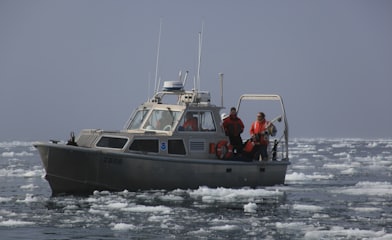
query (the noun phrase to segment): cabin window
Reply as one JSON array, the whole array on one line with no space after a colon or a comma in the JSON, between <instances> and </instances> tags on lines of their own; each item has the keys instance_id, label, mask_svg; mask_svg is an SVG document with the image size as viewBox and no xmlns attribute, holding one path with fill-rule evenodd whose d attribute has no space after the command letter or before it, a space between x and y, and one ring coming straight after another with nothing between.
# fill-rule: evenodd
<instances>
[{"instance_id":1,"label":"cabin window","mask_svg":"<svg viewBox=\"0 0 392 240\"><path fill-rule=\"evenodd\" d=\"M184 113L183 117L180 122L178 129L180 131L216 131L216 127L215 123L213 119L213 115L211 111L188 111Z\"/></svg>"},{"instance_id":2,"label":"cabin window","mask_svg":"<svg viewBox=\"0 0 392 240\"><path fill-rule=\"evenodd\" d=\"M183 141L184 140L178 139L174 140L169 140L168 143L168 153L170 154L174 154L185 155L186 151L185 152L185 147Z\"/></svg>"},{"instance_id":3,"label":"cabin window","mask_svg":"<svg viewBox=\"0 0 392 240\"><path fill-rule=\"evenodd\" d=\"M151 152L158 153L159 149L158 145L158 140L156 139L137 139L133 141L129 149L135 151Z\"/></svg>"},{"instance_id":4,"label":"cabin window","mask_svg":"<svg viewBox=\"0 0 392 240\"><path fill-rule=\"evenodd\" d=\"M148 113L149 109L141 109L143 110L138 110L134 115L134 116L129 125L128 129L132 130L133 129L139 129L141 125L144 120L147 113Z\"/></svg>"},{"instance_id":5,"label":"cabin window","mask_svg":"<svg viewBox=\"0 0 392 240\"><path fill-rule=\"evenodd\" d=\"M148 119L143 127L143 129L148 130L154 130L171 131L176 124L178 120L180 115L180 111L173 111L169 109L164 109L160 110L153 110Z\"/></svg>"},{"instance_id":6,"label":"cabin window","mask_svg":"<svg viewBox=\"0 0 392 240\"><path fill-rule=\"evenodd\" d=\"M127 143L128 139L126 138L113 137L103 136L98 142L96 145L98 147L113 148L118 149L122 149L125 145Z\"/></svg>"},{"instance_id":7,"label":"cabin window","mask_svg":"<svg viewBox=\"0 0 392 240\"><path fill-rule=\"evenodd\" d=\"M207 111L205 112L200 112L200 117L201 121L200 126L201 124L201 129L205 131L216 131L216 126L214 120L213 115L211 111Z\"/></svg>"}]
</instances>

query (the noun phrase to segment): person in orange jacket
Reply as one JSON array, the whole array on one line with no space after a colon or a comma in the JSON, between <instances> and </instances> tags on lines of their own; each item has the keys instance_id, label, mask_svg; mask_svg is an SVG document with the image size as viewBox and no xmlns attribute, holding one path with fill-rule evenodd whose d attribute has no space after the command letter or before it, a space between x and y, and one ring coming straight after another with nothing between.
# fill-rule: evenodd
<instances>
[{"instance_id":1,"label":"person in orange jacket","mask_svg":"<svg viewBox=\"0 0 392 240\"><path fill-rule=\"evenodd\" d=\"M230 108L230 113L229 117L225 118L222 125L224 129L225 133L229 138L231 146L232 144L233 146L235 154L236 153L241 153L243 148L243 144L242 140L241 135L244 129L244 125L241 119L237 116L237 112L235 107Z\"/></svg>"},{"instance_id":2,"label":"person in orange jacket","mask_svg":"<svg viewBox=\"0 0 392 240\"><path fill-rule=\"evenodd\" d=\"M262 160L268 160L268 156L267 149L269 142L269 135L273 135L276 133L276 129L273 124L268 121L265 119L265 115L262 111L257 114L257 120L252 123L250 130L251 139L255 144L253 148L252 154L254 160L258 160L261 154Z\"/></svg>"},{"instance_id":3,"label":"person in orange jacket","mask_svg":"<svg viewBox=\"0 0 392 240\"><path fill-rule=\"evenodd\" d=\"M186 115L186 120L183 125L183 129L186 131L198 131L198 123L197 118L193 116L192 112L187 112Z\"/></svg>"}]
</instances>

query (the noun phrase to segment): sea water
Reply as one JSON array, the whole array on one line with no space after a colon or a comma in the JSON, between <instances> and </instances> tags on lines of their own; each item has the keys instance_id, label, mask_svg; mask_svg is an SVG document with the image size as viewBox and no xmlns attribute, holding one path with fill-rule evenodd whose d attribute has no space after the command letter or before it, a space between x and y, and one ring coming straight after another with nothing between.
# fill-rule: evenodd
<instances>
[{"instance_id":1,"label":"sea water","mask_svg":"<svg viewBox=\"0 0 392 240\"><path fill-rule=\"evenodd\" d=\"M36 150L29 141L0 142L0 239L169 239L359 239L392 239L392 139L293 139L290 143L290 159L292 163L288 169L285 185L252 189L248 188L238 189L201 187L192 190L182 189L171 191L156 190L132 192L96 192L89 196L60 196L52 197L49 185L43 177L45 173Z\"/></svg>"}]
</instances>

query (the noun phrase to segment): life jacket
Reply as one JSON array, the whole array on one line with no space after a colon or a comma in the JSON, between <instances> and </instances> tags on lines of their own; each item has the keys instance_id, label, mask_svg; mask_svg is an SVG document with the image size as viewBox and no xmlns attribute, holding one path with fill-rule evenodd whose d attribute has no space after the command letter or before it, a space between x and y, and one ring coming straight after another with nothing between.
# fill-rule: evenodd
<instances>
[{"instance_id":1,"label":"life jacket","mask_svg":"<svg viewBox=\"0 0 392 240\"><path fill-rule=\"evenodd\" d=\"M257 143L264 145L268 145L269 143L269 136L267 127L270 125L269 121L264 120L261 122L257 121L253 122L250 130L250 134L255 137L254 138L253 140L256 144Z\"/></svg>"},{"instance_id":2,"label":"life jacket","mask_svg":"<svg viewBox=\"0 0 392 240\"><path fill-rule=\"evenodd\" d=\"M198 122L196 118L192 118L188 120L183 124L183 126L185 131L197 131L198 129Z\"/></svg>"}]
</instances>

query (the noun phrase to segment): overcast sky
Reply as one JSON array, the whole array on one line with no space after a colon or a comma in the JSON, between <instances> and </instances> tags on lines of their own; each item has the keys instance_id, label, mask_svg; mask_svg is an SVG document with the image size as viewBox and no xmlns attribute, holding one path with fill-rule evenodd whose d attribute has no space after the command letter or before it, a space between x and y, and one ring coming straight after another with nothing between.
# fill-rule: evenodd
<instances>
[{"instance_id":1,"label":"overcast sky","mask_svg":"<svg viewBox=\"0 0 392 240\"><path fill-rule=\"evenodd\" d=\"M177 80L179 70L189 70L192 77L196 74L197 62L198 34L204 21L203 48L201 70L201 89L211 91L215 103L220 104L218 73L223 72L225 77L224 100L227 109L236 104L240 95L244 93L278 93L285 99L291 137L303 137L392 138L392 1L384 0L272 1L233 1L227 0L179 1L80 1L0 0L0 141L29 140L67 139L70 131L79 132L83 128L121 129L133 110L146 99L151 91L148 78L154 79L160 18L162 23L159 75L163 80ZM255 116L240 116L245 119Z\"/></svg>"}]
</instances>

